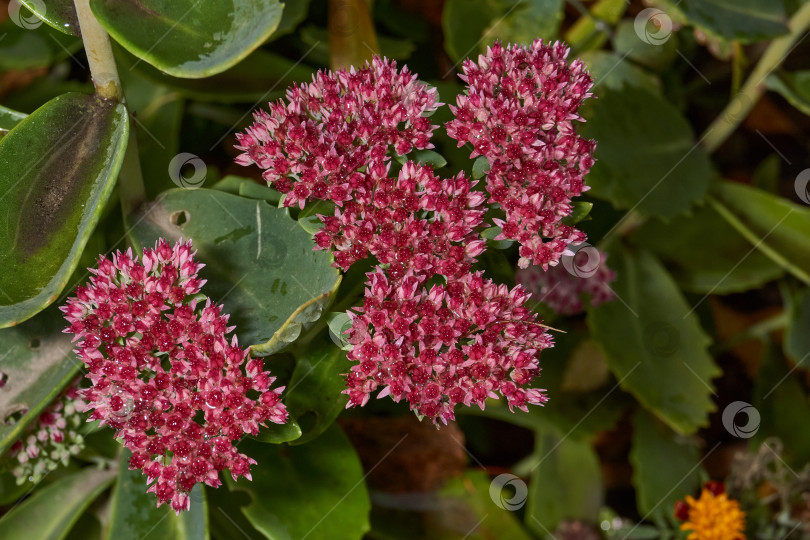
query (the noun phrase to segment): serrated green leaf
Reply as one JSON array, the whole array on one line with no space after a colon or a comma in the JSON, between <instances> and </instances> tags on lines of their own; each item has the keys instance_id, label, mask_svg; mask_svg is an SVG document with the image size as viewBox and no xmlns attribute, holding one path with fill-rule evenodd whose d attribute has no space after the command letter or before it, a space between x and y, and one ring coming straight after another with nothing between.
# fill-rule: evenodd
<instances>
[{"instance_id":1,"label":"serrated green leaf","mask_svg":"<svg viewBox=\"0 0 810 540\"><path fill-rule=\"evenodd\" d=\"M583 136L598 141L595 157L597 161L586 180L591 187L589 195L609 200L617 209L633 209L644 215L667 219L688 212L692 205L702 200L708 190L711 173L711 166L706 152L696 144L689 123L673 105L649 90L627 85L620 92L607 87L598 89L599 99L588 101L580 112L587 121L579 129Z\"/></svg>"},{"instance_id":2,"label":"serrated green leaf","mask_svg":"<svg viewBox=\"0 0 810 540\"><path fill-rule=\"evenodd\" d=\"M142 0L138 2L119 2L115 0L90 0L90 7L99 22L115 40L140 59L175 77L200 78L218 74L235 65L272 35L281 20L283 5L277 0Z\"/></svg>"},{"instance_id":3,"label":"serrated green leaf","mask_svg":"<svg viewBox=\"0 0 810 540\"><path fill-rule=\"evenodd\" d=\"M66 94L50 101L23 120L0 140L0 267L15 271L0 273L0 328L19 323L34 315L55 300L67 283L111 193L123 159L128 133L128 121L125 106L82 94Z\"/></svg>"},{"instance_id":4,"label":"serrated green leaf","mask_svg":"<svg viewBox=\"0 0 810 540\"><path fill-rule=\"evenodd\" d=\"M589 309L587 321L593 337L605 351L608 364L624 389L632 394L648 409L679 433L693 433L708 422L708 413L713 410L711 379L721 373L706 350L711 341L701 327L697 317L671 277L656 258L646 251L630 251L614 240L607 247L610 263L617 276L611 286L619 299Z\"/></svg>"},{"instance_id":5,"label":"serrated green leaf","mask_svg":"<svg viewBox=\"0 0 810 540\"><path fill-rule=\"evenodd\" d=\"M629 460L633 467L633 484L636 490L636 497L639 510L645 517L651 519L650 515L662 517L671 513L674 503L688 494L696 494L700 488L702 470L700 466L701 453L695 441L691 441L679 436L654 417L642 409L638 409L634 415L633 426L633 438ZM666 467L662 467L662 463L666 463Z\"/></svg>"},{"instance_id":6,"label":"serrated green leaf","mask_svg":"<svg viewBox=\"0 0 810 540\"><path fill-rule=\"evenodd\" d=\"M676 280L685 290L702 294L726 294L753 289L780 277L785 272L782 268L756 249L732 227L709 205L695 208L691 217L677 217L666 223L658 220L649 220L631 234L633 243L649 250L663 259Z\"/></svg>"},{"instance_id":7,"label":"serrated green leaf","mask_svg":"<svg viewBox=\"0 0 810 540\"><path fill-rule=\"evenodd\" d=\"M0 369L6 377L0 396L0 456L22 434L24 430L56 397L61 391L77 374L81 365L73 353L70 338L61 331L67 325L59 310L54 306L22 324L0 332ZM6 417L18 412L23 413L17 422L9 423Z\"/></svg>"},{"instance_id":8,"label":"serrated green leaf","mask_svg":"<svg viewBox=\"0 0 810 540\"><path fill-rule=\"evenodd\" d=\"M749 186L729 181L720 181L713 185L713 197L709 200L715 210L754 246L777 263L806 283L810 285L810 245L807 241L807 232L810 228L810 209L805 205L798 205L783 198Z\"/></svg>"},{"instance_id":9,"label":"serrated green leaf","mask_svg":"<svg viewBox=\"0 0 810 540\"><path fill-rule=\"evenodd\" d=\"M723 0L683 0L677 5L689 22L699 27L707 29L729 40L735 40L744 43L752 43L788 33L787 18L782 0L737 0L730 2Z\"/></svg>"},{"instance_id":10,"label":"serrated green leaf","mask_svg":"<svg viewBox=\"0 0 810 540\"><path fill-rule=\"evenodd\" d=\"M305 435L293 442L295 445L307 443L325 431L345 408L348 398L343 392L346 388L344 375L349 372L351 363L346 356L346 352L328 340L323 339L312 344L304 351L296 355L296 366L286 391L284 401L291 415L296 419Z\"/></svg>"},{"instance_id":11,"label":"serrated green leaf","mask_svg":"<svg viewBox=\"0 0 810 540\"><path fill-rule=\"evenodd\" d=\"M0 536L5 540L58 540L67 536L71 528L83 512L95 499L115 478L116 471L87 468L64 477L38 490L29 498L0 518Z\"/></svg>"},{"instance_id":12,"label":"serrated green leaf","mask_svg":"<svg viewBox=\"0 0 810 540\"><path fill-rule=\"evenodd\" d=\"M269 539L283 539L306 538L310 540L346 540L360 538L369 530L368 516L370 504L360 461L348 439L337 426L333 426L318 438L305 445L291 447L263 444L245 439L239 449L258 460L258 464L251 469L253 481L241 480L238 484L227 477L226 481L233 491L246 491L253 501L241 510L252 525Z\"/></svg>"},{"instance_id":13,"label":"serrated green leaf","mask_svg":"<svg viewBox=\"0 0 810 540\"><path fill-rule=\"evenodd\" d=\"M53 28L71 36L81 36L80 27L73 0L19 0L20 3L25 6L40 19Z\"/></svg>"},{"instance_id":14,"label":"serrated green leaf","mask_svg":"<svg viewBox=\"0 0 810 540\"><path fill-rule=\"evenodd\" d=\"M152 245L160 236L174 241L181 237L192 240L200 261L207 265L200 274L208 280L204 293L224 304L242 344L251 344L252 354L264 356L276 352L296 339L302 330L319 319L324 308L331 300L340 282L340 274L331 265L333 260L327 251L313 249L313 240L289 215L287 209L276 208L261 200L248 199L220 191L207 189L187 190L169 190L133 221L137 223L131 232L133 241L137 246Z\"/></svg>"},{"instance_id":15,"label":"serrated green leaf","mask_svg":"<svg viewBox=\"0 0 810 540\"><path fill-rule=\"evenodd\" d=\"M104 537L110 540L116 539L133 538L144 540L168 539L177 540L193 539L198 540L208 539L208 509L203 485L197 483L189 494L191 508L177 516L168 503L158 508L155 493L147 493L147 485L146 478L140 470L129 470L130 451L125 449L121 453L118 466L118 475L110 503L109 523Z\"/></svg>"}]
</instances>

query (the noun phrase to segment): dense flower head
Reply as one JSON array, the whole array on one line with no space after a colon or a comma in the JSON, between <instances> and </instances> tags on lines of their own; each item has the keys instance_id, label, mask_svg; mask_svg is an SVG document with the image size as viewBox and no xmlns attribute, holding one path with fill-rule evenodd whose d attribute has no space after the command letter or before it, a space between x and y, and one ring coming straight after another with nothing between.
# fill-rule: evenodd
<instances>
[{"instance_id":1,"label":"dense flower head","mask_svg":"<svg viewBox=\"0 0 810 540\"><path fill-rule=\"evenodd\" d=\"M725 492L723 484L719 482L708 482L704 487L698 500L691 496L687 496L685 501L676 502L675 516L683 522L680 527L682 531L691 531L687 537L688 540L745 540L745 513L740 508L739 502L728 497Z\"/></svg>"},{"instance_id":2,"label":"dense flower head","mask_svg":"<svg viewBox=\"0 0 810 540\"><path fill-rule=\"evenodd\" d=\"M547 305L560 315L573 315L584 312L586 298L593 307L615 298L615 294L609 285L615 278L615 274L606 264L607 254L599 251L595 247L588 246L572 255L564 255L561 263L544 271L535 266L524 269L518 269L515 280L532 293L534 299Z\"/></svg>"},{"instance_id":3,"label":"dense flower head","mask_svg":"<svg viewBox=\"0 0 810 540\"><path fill-rule=\"evenodd\" d=\"M401 155L416 149L433 148L430 139L435 128L426 116L437 108L437 93L419 80L405 68L398 72L395 62L375 57L372 62L359 70L319 71L311 83L294 85L287 91L287 98L270 104L269 111L258 110L255 114L255 123L242 134L237 134L238 149L244 152L235 159L241 165L255 164L264 170L263 177L271 186L286 194L284 201L285 206L303 205L307 200L316 199L330 200L339 205L353 198L352 175L372 162L384 162L389 159L392 152Z\"/></svg>"},{"instance_id":4,"label":"dense flower head","mask_svg":"<svg viewBox=\"0 0 810 540\"><path fill-rule=\"evenodd\" d=\"M491 166L486 178L489 202L499 204L506 217L493 222L503 230L498 239L517 240L520 244L520 268L536 263L545 269L557 262L569 244L585 241L585 234L561 222L571 211L571 198L588 189L583 180L593 164L594 141L586 140L576 134L573 121L582 120L577 111L583 100L591 96L592 81L581 61L566 62L569 50L563 42L545 44L539 39L529 46L493 44L478 61L464 60L462 78L467 84L466 93L458 96L456 106L450 107L456 117L446 124L448 135L457 140L460 147L469 142L472 146L471 157L485 156Z\"/></svg>"},{"instance_id":5,"label":"dense flower head","mask_svg":"<svg viewBox=\"0 0 810 540\"><path fill-rule=\"evenodd\" d=\"M26 427L19 439L12 444L9 451L9 456L15 463L10 467L18 485L28 481L36 483L60 465L67 466L70 457L79 453L84 447L84 441L79 429L84 420L86 405L79 395L78 381L73 383L63 392L30 424Z\"/></svg>"},{"instance_id":6,"label":"dense flower head","mask_svg":"<svg viewBox=\"0 0 810 540\"><path fill-rule=\"evenodd\" d=\"M358 313L350 313L354 323L347 333L353 346L347 357L356 362L347 377L348 407L365 405L372 393L379 390L378 397L389 395L396 401L405 399L413 411L438 423L454 420L454 406L475 404L483 409L487 398L505 397L509 407L527 410L527 404L544 404L547 400L544 390L524 388L539 375L538 353L552 345L552 339L530 310L524 307L528 294L520 286L510 289L483 278L480 273L469 273L459 279L427 288L425 282L411 271L397 284L392 283L382 270L370 273L363 306Z\"/></svg>"},{"instance_id":7,"label":"dense flower head","mask_svg":"<svg viewBox=\"0 0 810 540\"><path fill-rule=\"evenodd\" d=\"M92 386L83 393L93 411L90 417L110 426L132 454L130 468L143 470L160 505L168 501L176 512L190 508L188 493L199 481L215 488L221 484L218 472L227 468L234 477L250 477L249 466L256 461L238 452L233 443L246 434L257 434L259 425L286 422L287 411L278 399L283 388L270 389L275 379L264 369L261 359L250 359L248 349L239 348L235 335L229 342L226 335L232 331L222 307L198 296L204 281L197 276L203 265L196 262L190 241L172 246L160 239L154 249L144 249L141 262L133 257L131 250L116 253L111 260L101 256L88 285L79 288L62 309L71 326L64 331L75 334L77 353L86 365Z\"/></svg>"},{"instance_id":8,"label":"dense flower head","mask_svg":"<svg viewBox=\"0 0 810 540\"><path fill-rule=\"evenodd\" d=\"M427 277L437 273L451 278L466 273L475 259L486 247L476 230L483 220L483 193L471 190L474 184L461 173L451 179L440 179L429 166L407 161L395 178L390 178L387 166L380 163L372 165L366 173L354 173L357 181L353 186L355 200L346 202L333 216L320 216L325 227L314 236L319 248L331 248L335 253L336 265L346 271L355 261L374 255L381 264L388 265L388 274L397 279L409 268Z\"/></svg>"}]
</instances>

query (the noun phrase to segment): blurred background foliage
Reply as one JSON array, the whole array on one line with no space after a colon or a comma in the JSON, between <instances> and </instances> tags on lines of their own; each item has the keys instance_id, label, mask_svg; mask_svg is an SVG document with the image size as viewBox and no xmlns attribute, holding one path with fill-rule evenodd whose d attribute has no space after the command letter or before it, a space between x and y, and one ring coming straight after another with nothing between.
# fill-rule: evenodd
<instances>
[{"instance_id":1,"label":"blurred background foliage","mask_svg":"<svg viewBox=\"0 0 810 540\"><path fill-rule=\"evenodd\" d=\"M808 357L810 353L810 68L810 6L802 0L652 0L570 0L291 0L274 2L213 2L201 25L213 35L235 5L249 10L240 17L271 20L227 41L203 66L189 63L182 50L209 47L198 34L169 32L163 45L147 50L166 29L95 2L94 8L111 35L148 200L151 210L124 216L113 194L76 258L78 269L46 304L65 297L99 253L180 233L195 240L215 299L220 294L243 343L252 343L283 382L294 425L242 443L257 460L252 482L229 482L218 490L195 488L191 511L177 519L166 507L156 509L139 473L127 471L108 430L87 429L85 452L38 483L16 486L10 472L0 475L0 536L7 538L480 538L651 538L679 536L672 506L709 479L725 481L747 513L750 538L810 538L810 415ZM564 331L542 356L542 385L552 396L547 406L513 414L498 404L460 411L458 423L438 430L417 421L405 407L383 400L343 413L345 354L327 336L326 315L360 304L364 267L358 264L341 279L323 252L311 262L292 256L309 245L315 208L289 214L277 208L278 194L262 185L258 171L235 166L234 133L250 125L252 110L282 96L291 83L308 80L316 70L367 58L375 51L399 61L439 90L444 104L464 90L457 76L462 59L480 54L494 41L529 43L535 38L566 40L594 75L596 96L582 108L581 133L599 142L585 200L594 206L582 227L593 244L608 252L617 298L580 316L558 317L539 304L549 324ZM0 134L6 132L45 103L68 92L93 93L84 50L71 24L71 2L49 0L49 23L24 28L0 11ZM79 371L53 306L20 325L0 332L0 366L11 381L37 366L36 380L18 391L29 407L2 420L0 449L5 449ZM470 168L469 149L460 148L439 129L430 158L446 176ZM203 190L180 190L167 171L180 152L204 161ZM500 244L487 252L483 267L498 280L513 286L517 248ZM728 405L740 401L753 405L760 421L750 438L722 419ZM526 499L510 511L503 501L521 497L519 487L492 495L490 479L509 471L528 487ZM151 2L177 20L192 2ZM263 233L240 222L258 211L273 228ZM451 118L445 107L432 118L438 124ZM239 255L264 246L262 258Z\"/></svg>"}]
</instances>

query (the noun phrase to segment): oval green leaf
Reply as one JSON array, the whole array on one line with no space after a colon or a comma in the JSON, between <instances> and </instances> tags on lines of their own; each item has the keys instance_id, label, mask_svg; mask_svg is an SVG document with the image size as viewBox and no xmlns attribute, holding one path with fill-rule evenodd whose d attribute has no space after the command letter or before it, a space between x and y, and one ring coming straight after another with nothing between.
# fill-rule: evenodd
<instances>
[{"instance_id":1,"label":"oval green leaf","mask_svg":"<svg viewBox=\"0 0 810 540\"><path fill-rule=\"evenodd\" d=\"M714 409L711 381L720 371L707 351L710 339L702 329L693 307L689 305L674 281L657 259L648 252L624 249L616 240L608 248L610 265L618 277L612 285L618 299L588 310L587 322L593 337L604 350L610 368L623 388L631 393L648 409L678 432L691 434L708 423L708 413Z\"/></svg>"},{"instance_id":2,"label":"oval green leaf","mask_svg":"<svg viewBox=\"0 0 810 540\"><path fill-rule=\"evenodd\" d=\"M2 106L0 106L0 134L9 131L25 118L28 115Z\"/></svg>"},{"instance_id":3,"label":"oval green leaf","mask_svg":"<svg viewBox=\"0 0 810 540\"><path fill-rule=\"evenodd\" d=\"M268 355L280 350L296 339L305 328L317 321L339 285L341 275L331 266L332 258L327 251L313 250L314 241L289 215L287 210L274 207L261 200L248 199L220 191L207 189L168 191L134 220L136 224L130 232L134 245L151 246L160 237L173 241L183 238L192 240L200 261L206 264L201 274L208 281L203 291L214 300L223 303L243 344L252 344L252 352L257 355Z\"/></svg>"},{"instance_id":4,"label":"oval green leaf","mask_svg":"<svg viewBox=\"0 0 810 540\"><path fill-rule=\"evenodd\" d=\"M360 461L349 440L337 426L333 426L317 439L305 445L292 447L263 444L247 439L240 446L240 450L257 460L257 465L251 468L252 481L241 480L237 483L227 476L226 481L233 491L245 490L254 500L241 510L253 526L268 538L279 540L306 538L310 540L360 539L369 529L370 503Z\"/></svg>"},{"instance_id":5,"label":"oval green leaf","mask_svg":"<svg viewBox=\"0 0 810 540\"><path fill-rule=\"evenodd\" d=\"M74 2L73 0L18 0L39 18L53 28L58 30L66 34L76 36L81 36L80 28Z\"/></svg>"},{"instance_id":6,"label":"oval green leaf","mask_svg":"<svg viewBox=\"0 0 810 540\"><path fill-rule=\"evenodd\" d=\"M275 30L281 20L283 5L277 0L141 0L137 2L121 2L117 0L90 0L90 7L101 24L114 39L140 59L175 77L194 78L207 77L221 72L236 64L264 42Z\"/></svg>"},{"instance_id":7,"label":"oval green leaf","mask_svg":"<svg viewBox=\"0 0 810 540\"><path fill-rule=\"evenodd\" d=\"M144 540L170 539L175 540L196 539L208 539L208 510L203 485L196 484L189 495L191 503L188 511L181 512L179 516L166 504L157 508L155 495L147 492L146 477L138 470L129 470L128 460L132 454L127 450L123 450L119 458L118 475L110 503L110 518L105 537L110 540L130 538Z\"/></svg>"},{"instance_id":8,"label":"oval green leaf","mask_svg":"<svg viewBox=\"0 0 810 540\"><path fill-rule=\"evenodd\" d=\"M66 325L61 313L54 306L21 325L0 332L0 370L6 375L6 383L0 393L0 456L18 438L28 424L38 417L43 410L76 375L81 365L73 353L70 338L61 332ZM8 416L22 412L21 418L14 423L8 422Z\"/></svg>"},{"instance_id":9,"label":"oval green leaf","mask_svg":"<svg viewBox=\"0 0 810 540\"><path fill-rule=\"evenodd\" d=\"M77 473L66 476L39 490L0 519L0 536L5 540L58 540L66 537L80 516L102 491L107 488L115 477L116 471L86 468Z\"/></svg>"},{"instance_id":10,"label":"oval green leaf","mask_svg":"<svg viewBox=\"0 0 810 540\"><path fill-rule=\"evenodd\" d=\"M53 99L27 117L0 140L0 267L15 270L0 273L0 328L16 324L29 318L54 301L67 283L111 193L124 155L128 132L128 120L125 107L92 95L70 93Z\"/></svg>"}]
</instances>

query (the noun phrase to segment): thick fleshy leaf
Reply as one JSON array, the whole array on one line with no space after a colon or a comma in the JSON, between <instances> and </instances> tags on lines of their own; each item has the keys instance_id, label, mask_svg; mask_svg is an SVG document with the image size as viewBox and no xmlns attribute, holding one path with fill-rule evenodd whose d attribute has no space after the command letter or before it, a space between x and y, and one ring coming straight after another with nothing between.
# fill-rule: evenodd
<instances>
[{"instance_id":1,"label":"thick fleshy leaf","mask_svg":"<svg viewBox=\"0 0 810 540\"><path fill-rule=\"evenodd\" d=\"M0 36L4 36L0 43L0 69L19 70L47 67L61 60L67 58L81 47L81 41L77 39L51 29L48 25L43 24L33 15L29 15L29 19L7 19L0 24Z\"/></svg>"},{"instance_id":2,"label":"thick fleshy leaf","mask_svg":"<svg viewBox=\"0 0 810 540\"><path fill-rule=\"evenodd\" d=\"M586 65L590 74L594 81L594 88L600 91L604 88L615 90L621 90L626 86L633 86L641 88L661 96L661 82L657 77L642 69L613 52L601 50L583 52L579 57Z\"/></svg>"},{"instance_id":3,"label":"thick fleshy leaf","mask_svg":"<svg viewBox=\"0 0 810 540\"><path fill-rule=\"evenodd\" d=\"M677 56L678 46L677 33L671 33L658 40L654 40L649 37L645 39L640 39L637 33L635 21L625 19L617 26L613 39L615 53L622 57L657 71L661 71L670 65Z\"/></svg>"},{"instance_id":4,"label":"thick fleshy leaf","mask_svg":"<svg viewBox=\"0 0 810 540\"><path fill-rule=\"evenodd\" d=\"M713 207L741 234L754 246L787 270L806 283L810 284L810 244L807 240L807 235L810 230L810 209L805 205L795 204L783 198L753 187L730 181L720 181L713 186L713 197L710 201Z\"/></svg>"},{"instance_id":5,"label":"thick fleshy leaf","mask_svg":"<svg viewBox=\"0 0 810 540\"><path fill-rule=\"evenodd\" d=\"M765 255L757 250L716 212L710 205L694 208L692 217L677 217L666 223L659 220L649 220L633 233L632 242L651 251L668 263L668 268L684 290L704 294L726 294L753 289L779 277L784 274L784 270Z\"/></svg>"},{"instance_id":6,"label":"thick fleshy leaf","mask_svg":"<svg viewBox=\"0 0 810 540\"><path fill-rule=\"evenodd\" d=\"M618 209L635 209L643 215L660 217L666 219L688 212L691 206L703 198L708 188L711 171L709 160L704 150L696 144L689 123L672 104L648 90L633 86L626 86L620 91L607 87L597 87L598 99L588 100L580 114L588 121L580 126L581 135L598 141L595 156L597 161L586 180L592 188L589 195L607 199Z\"/></svg>"},{"instance_id":7,"label":"thick fleshy leaf","mask_svg":"<svg viewBox=\"0 0 810 540\"><path fill-rule=\"evenodd\" d=\"M0 328L16 324L32 316L54 301L69 279L109 197L122 162L128 134L128 121L125 106L90 95L66 94L50 101L30 115L0 140L0 267L15 270L0 272Z\"/></svg>"},{"instance_id":8,"label":"thick fleshy leaf","mask_svg":"<svg viewBox=\"0 0 810 540\"><path fill-rule=\"evenodd\" d=\"M64 477L34 492L32 496L24 501L0 519L0 537L6 540L58 540L66 537L82 513L115 478L116 471L86 468L78 472Z\"/></svg>"},{"instance_id":9,"label":"thick fleshy leaf","mask_svg":"<svg viewBox=\"0 0 810 540\"><path fill-rule=\"evenodd\" d=\"M61 331L67 325L55 306L20 325L0 332L0 370L6 375L5 383L0 394L0 456L18 438L28 424L38 417L43 410L76 375L81 365L73 353L70 338ZM16 422L10 422L8 417L17 413L21 416Z\"/></svg>"},{"instance_id":10,"label":"thick fleshy leaf","mask_svg":"<svg viewBox=\"0 0 810 540\"><path fill-rule=\"evenodd\" d=\"M484 31L485 40L499 40L505 43L513 43L530 44L538 37L547 41L556 39L558 30L563 17L564 0L527 0L518 3L516 7L509 10L505 16L499 17Z\"/></svg>"},{"instance_id":11,"label":"thick fleshy leaf","mask_svg":"<svg viewBox=\"0 0 810 540\"><path fill-rule=\"evenodd\" d=\"M580 519L596 523L603 496L602 478L599 459L589 441L570 438L555 430L545 430L536 433L534 459L528 498L526 517L526 525L540 536L547 530L554 530L561 521L568 518Z\"/></svg>"},{"instance_id":12,"label":"thick fleshy leaf","mask_svg":"<svg viewBox=\"0 0 810 540\"><path fill-rule=\"evenodd\" d=\"M153 244L160 237L175 241L181 238L191 239L198 253L197 258L206 265L201 274L208 282L205 287L206 294L224 305L243 345L252 344L252 353L259 355L268 355L280 350L296 339L304 329L319 319L325 306L330 302L340 282L340 275L332 265L332 257L324 250L315 251L312 237L290 218L287 209L272 207L264 201L244 198L220 191L205 189L169 190L132 222L136 223L131 232L133 243L141 247Z\"/></svg>"},{"instance_id":13,"label":"thick fleshy leaf","mask_svg":"<svg viewBox=\"0 0 810 540\"><path fill-rule=\"evenodd\" d=\"M790 104L806 115L810 115L810 70L805 71L785 72L778 74L773 74L768 76L765 81L766 87L781 94Z\"/></svg>"},{"instance_id":14,"label":"thick fleshy leaf","mask_svg":"<svg viewBox=\"0 0 810 540\"><path fill-rule=\"evenodd\" d=\"M271 423L266 427L261 428L258 435L252 438L256 440L267 443L278 444L293 441L300 438L302 434L302 430L294 418L290 418L283 424L277 424Z\"/></svg>"},{"instance_id":15,"label":"thick fleshy leaf","mask_svg":"<svg viewBox=\"0 0 810 540\"><path fill-rule=\"evenodd\" d=\"M347 397L340 392L346 389L344 374L348 373L351 363L346 356L346 352L327 339L309 346L305 351L297 355L296 366L284 397L284 401L291 415L296 418L304 435L292 444L303 444L316 437L328 428L347 404Z\"/></svg>"},{"instance_id":16,"label":"thick fleshy leaf","mask_svg":"<svg viewBox=\"0 0 810 540\"><path fill-rule=\"evenodd\" d=\"M446 51L454 61L460 62L465 58L469 56L475 57L480 47L485 46L481 39L485 31L495 20L504 15L515 2L511 0L446 0L442 16L442 25L444 33L444 46Z\"/></svg>"},{"instance_id":17,"label":"thick fleshy leaf","mask_svg":"<svg viewBox=\"0 0 810 540\"><path fill-rule=\"evenodd\" d=\"M789 315L790 317L789 322L785 330L784 345L785 354L794 362L806 370L810 370L810 325L810 289L806 289L792 298Z\"/></svg>"},{"instance_id":18,"label":"thick fleshy leaf","mask_svg":"<svg viewBox=\"0 0 810 540\"><path fill-rule=\"evenodd\" d=\"M247 491L253 501L241 509L251 524L268 538L275 540L305 538L309 540L361 538L370 528L368 518L370 503L360 461L348 439L337 426L333 426L318 438L305 445L292 447L263 444L247 439L239 446L241 451L257 460L257 464L251 468L252 481L241 480L237 483L227 478L228 485L235 491Z\"/></svg>"},{"instance_id":19,"label":"thick fleshy leaf","mask_svg":"<svg viewBox=\"0 0 810 540\"><path fill-rule=\"evenodd\" d=\"M589 310L587 321L593 337L605 351L608 364L623 388L631 393L648 409L679 433L693 433L708 422L708 413L713 410L711 379L721 374L707 350L710 340L701 327L698 318L679 290L676 284L657 259L647 251L631 251L622 247L618 241L612 241L608 247L610 265L618 277L612 286L618 298Z\"/></svg>"},{"instance_id":20,"label":"thick fleshy leaf","mask_svg":"<svg viewBox=\"0 0 810 540\"><path fill-rule=\"evenodd\" d=\"M682 10L688 21L698 26L729 40L735 40L745 43L750 43L763 40L788 33L786 12L782 0L737 0L730 2L723 0L683 0L678 5L678 9Z\"/></svg>"},{"instance_id":21,"label":"thick fleshy leaf","mask_svg":"<svg viewBox=\"0 0 810 540\"><path fill-rule=\"evenodd\" d=\"M633 467L633 484L636 489L637 504L642 515L651 514L650 519L671 513L675 501L683 498L684 494L696 494L699 490L702 470L700 466L700 450L694 441L678 436L654 417L642 409L638 409L634 415L633 428L633 439L630 456L630 461ZM667 463L664 468L661 463Z\"/></svg>"},{"instance_id":22,"label":"thick fleshy leaf","mask_svg":"<svg viewBox=\"0 0 810 540\"><path fill-rule=\"evenodd\" d=\"M156 496L152 493L147 493L146 477L138 470L129 470L128 461L132 453L125 449L121 453L119 460L117 481L113 490L110 505L109 524L104 537L111 540L130 538L144 540L156 540L160 539L179 540L191 539L198 540L208 538L208 509L203 485L196 484L189 495L191 503L188 511L181 512L179 516L166 504L160 507L156 507Z\"/></svg>"},{"instance_id":23,"label":"thick fleshy leaf","mask_svg":"<svg viewBox=\"0 0 810 540\"><path fill-rule=\"evenodd\" d=\"M24 5L39 18L50 26L68 35L79 36L81 35L78 17L76 13L74 0L19 0L20 3Z\"/></svg>"},{"instance_id":24,"label":"thick fleshy leaf","mask_svg":"<svg viewBox=\"0 0 810 540\"><path fill-rule=\"evenodd\" d=\"M114 39L139 58L175 77L199 78L217 74L236 64L265 41L275 30L281 19L283 4L276 0L143 0L137 2L122 2L115 0L91 0L90 5L94 15Z\"/></svg>"},{"instance_id":25,"label":"thick fleshy leaf","mask_svg":"<svg viewBox=\"0 0 810 540\"><path fill-rule=\"evenodd\" d=\"M28 115L2 106L0 106L0 134L3 134L14 127Z\"/></svg>"},{"instance_id":26,"label":"thick fleshy leaf","mask_svg":"<svg viewBox=\"0 0 810 540\"><path fill-rule=\"evenodd\" d=\"M214 101L220 103L247 102L258 102L265 103L283 96L288 86L295 82L310 79L314 70L303 63L290 60L280 55L263 50L256 50L239 63L221 73L200 79L186 79L166 74L144 62L139 62L138 58L118 48L116 57L125 66L159 84L175 90L183 96L203 101ZM250 115L246 113L244 119L249 119Z\"/></svg>"}]
</instances>

